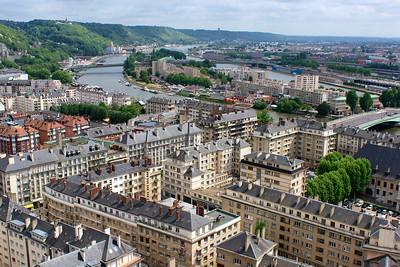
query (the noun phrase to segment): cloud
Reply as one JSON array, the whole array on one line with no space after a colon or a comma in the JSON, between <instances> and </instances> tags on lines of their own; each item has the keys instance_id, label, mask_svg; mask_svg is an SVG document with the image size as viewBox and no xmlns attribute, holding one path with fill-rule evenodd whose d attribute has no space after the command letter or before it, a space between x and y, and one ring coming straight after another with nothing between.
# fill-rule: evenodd
<instances>
[{"instance_id":1,"label":"cloud","mask_svg":"<svg viewBox=\"0 0 400 267\"><path fill-rule=\"evenodd\" d=\"M179 28L193 28L241 30L258 31L302 35L340 35L400 37L400 23L396 16L400 11L400 0L201 0L167 0L141 1L137 0L0 0L0 18L14 20L30 20L38 18L47 19L65 19L80 21L93 21L107 23L120 23L128 25L161 25Z\"/></svg>"}]
</instances>

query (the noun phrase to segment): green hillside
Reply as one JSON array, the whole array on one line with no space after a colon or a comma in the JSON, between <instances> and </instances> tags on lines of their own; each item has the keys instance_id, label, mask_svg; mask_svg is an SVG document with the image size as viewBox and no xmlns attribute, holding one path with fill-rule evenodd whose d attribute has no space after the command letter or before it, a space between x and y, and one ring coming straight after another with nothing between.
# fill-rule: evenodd
<instances>
[{"instance_id":1,"label":"green hillside","mask_svg":"<svg viewBox=\"0 0 400 267\"><path fill-rule=\"evenodd\" d=\"M185 29L181 29L177 30L197 40L202 41L225 41L229 42L236 41L255 42L268 41L280 41L284 40L285 36L283 35L269 33L257 32L235 31L213 30L199 30Z\"/></svg>"},{"instance_id":2,"label":"green hillside","mask_svg":"<svg viewBox=\"0 0 400 267\"><path fill-rule=\"evenodd\" d=\"M196 41L196 39L181 32L175 29L167 27L153 26L127 26L130 30L138 35L143 36L143 40L146 42L152 42L173 43L191 43Z\"/></svg>"},{"instance_id":3,"label":"green hillside","mask_svg":"<svg viewBox=\"0 0 400 267\"><path fill-rule=\"evenodd\" d=\"M29 45L28 46L28 41L24 33L18 30L14 29L2 24L0 24L0 43L4 43L7 47L13 50L24 50L28 49Z\"/></svg>"}]
</instances>

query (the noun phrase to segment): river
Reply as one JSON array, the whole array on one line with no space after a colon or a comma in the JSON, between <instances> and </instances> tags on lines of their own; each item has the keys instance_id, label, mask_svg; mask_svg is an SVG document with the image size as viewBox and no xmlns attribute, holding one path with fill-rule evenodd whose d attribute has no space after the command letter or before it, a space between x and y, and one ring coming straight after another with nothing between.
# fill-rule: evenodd
<instances>
[{"instance_id":1,"label":"river","mask_svg":"<svg viewBox=\"0 0 400 267\"><path fill-rule=\"evenodd\" d=\"M136 100L146 101L151 98L155 94L141 90L140 88L134 85L130 86L126 86L125 83L120 83L119 81L124 79L122 72L123 72L123 66L117 67L92 68L81 72L81 77L79 77L78 82L82 84L86 84L95 85L101 87L107 91L112 92L120 92L128 94L129 96L133 96ZM122 63L128 55L113 55L105 58L104 64L111 64Z\"/></svg>"}]
</instances>

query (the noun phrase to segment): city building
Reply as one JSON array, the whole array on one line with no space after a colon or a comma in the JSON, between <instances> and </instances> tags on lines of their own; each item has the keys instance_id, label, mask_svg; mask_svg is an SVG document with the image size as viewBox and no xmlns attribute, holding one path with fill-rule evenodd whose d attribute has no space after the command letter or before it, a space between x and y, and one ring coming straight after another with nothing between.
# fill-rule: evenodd
<instances>
[{"instance_id":1,"label":"city building","mask_svg":"<svg viewBox=\"0 0 400 267\"><path fill-rule=\"evenodd\" d=\"M45 200L47 211L47 218L51 221L60 220L64 222L79 224L101 230L109 228L112 235L119 235L123 240L137 248L137 252L143 256L144 262L150 266L214 266L216 258L216 245L238 233L240 225L240 217L221 210L214 210L205 214L203 207L198 207L193 211L192 206L189 208L175 200L172 205L166 205L151 201L147 201L145 198L137 199L131 199L94 186L86 185L80 185L59 180L54 180L46 186Z\"/></svg>"},{"instance_id":2,"label":"city building","mask_svg":"<svg viewBox=\"0 0 400 267\"><path fill-rule=\"evenodd\" d=\"M295 88L288 88L286 89L285 90L285 94L289 95L291 97L295 98L299 98L303 103L308 104L315 107L319 105L324 102L327 102L329 98L329 93L324 91L318 90L307 90Z\"/></svg>"},{"instance_id":3,"label":"city building","mask_svg":"<svg viewBox=\"0 0 400 267\"><path fill-rule=\"evenodd\" d=\"M276 123L262 125L255 130L252 139L252 147L254 152L265 152L304 160L308 166L316 166L321 159L326 155L336 150L336 135L331 126L321 122L305 119L281 119Z\"/></svg>"},{"instance_id":4,"label":"city building","mask_svg":"<svg viewBox=\"0 0 400 267\"><path fill-rule=\"evenodd\" d=\"M3 156L0 159L0 192L10 197L14 201L24 205L28 208L35 207L39 207L42 201L42 194L45 185L54 177L58 179L86 172L96 167L105 165L108 151L105 147L90 140L88 143L80 145L66 145L62 147L58 146L53 148L39 150L27 153L21 153L17 155Z\"/></svg>"},{"instance_id":5,"label":"city building","mask_svg":"<svg viewBox=\"0 0 400 267\"><path fill-rule=\"evenodd\" d=\"M184 99L183 97L166 95L162 95L164 96L154 96L148 100L146 101L146 105L145 110L146 108L146 113L151 114L157 114L165 112L170 112L175 110L176 108L176 104Z\"/></svg>"},{"instance_id":6,"label":"city building","mask_svg":"<svg viewBox=\"0 0 400 267\"><path fill-rule=\"evenodd\" d=\"M144 131L146 132L132 133L128 132L123 134L121 138L117 144L120 144L128 153L129 159L137 160L150 159L153 164L160 164L165 160L166 156L178 150L183 147L194 146L200 145L202 141L202 130L193 124L191 123L184 124L170 125L163 127L159 127L149 130Z\"/></svg>"},{"instance_id":7,"label":"city building","mask_svg":"<svg viewBox=\"0 0 400 267\"><path fill-rule=\"evenodd\" d=\"M27 127L31 127L37 129L39 132L40 139L40 144L46 144L60 142L60 138L63 139L66 137L66 127L63 125L55 121L45 121L32 118L34 119L27 119L24 124Z\"/></svg>"},{"instance_id":8,"label":"city building","mask_svg":"<svg viewBox=\"0 0 400 267\"><path fill-rule=\"evenodd\" d=\"M22 70L15 69L9 68L11 69L4 69L0 70L0 80L28 80L28 74L22 71Z\"/></svg>"},{"instance_id":9,"label":"city building","mask_svg":"<svg viewBox=\"0 0 400 267\"><path fill-rule=\"evenodd\" d=\"M94 254L86 254L93 261L98 260L108 266L118 263L121 264L113 266L130 266L129 263L140 262L140 256L134 252L132 247L120 241L120 238L113 238L109 234L90 228L83 228L80 224L73 226L61 222L51 223L44 221L33 215L23 208L14 203L8 197L4 196L0 198L0 229L2 236L0 243L0 266L8 267L15 266L25 266L29 267L42 266L55 266L47 263L56 261L63 266L68 266L62 263L64 258L70 258L70 254L72 255L83 252L81 259L83 261L86 250L92 246L97 246L98 251Z\"/></svg>"},{"instance_id":10,"label":"city building","mask_svg":"<svg viewBox=\"0 0 400 267\"><path fill-rule=\"evenodd\" d=\"M234 111L233 108L230 108L224 105L220 105L212 103L201 102L188 99L189 100L182 100L176 104L176 109L179 114L179 119L180 123L191 122L198 122L202 121L219 114L228 113Z\"/></svg>"},{"instance_id":11,"label":"city building","mask_svg":"<svg viewBox=\"0 0 400 267\"><path fill-rule=\"evenodd\" d=\"M248 182L257 182L263 186L273 188L282 191L291 193L295 195L304 195L306 183L306 170L304 167L304 161L297 159L292 159L288 157L264 152L255 152L244 156L244 157L241 161L240 174L240 178Z\"/></svg>"},{"instance_id":12,"label":"city building","mask_svg":"<svg viewBox=\"0 0 400 267\"><path fill-rule=\"evenodd\" d=\"M161 199L161 182L162 166L156 166L142 162L135 162L133 161L129 163L109 164L105 167L101 167L97 168L93 171L85 172L81 174L67 177L67 181L78 184L90 184L100 188L107 188L113 192L124 195L129 197L140 196L144 197L149 200L158 201Z\"/></svg>"},{"instance_id":13,"label":"city building","mask_svg":"<svg viewBox=\"0 0 400 267\"><path fill-rule=\"evenodd\" d=\"M353 156L356 158L367 158L371 164L372 170L372 175L371 180L365 192L369 196L373 198L375 202L382 204L386 206L400 211L400 180L399 182L400 174L400 149L387 147L371 144L366 144Z\"/></svg>"},{"instance_id":14,"label":"city building","mask_svg":"<svg viewBox=\"0 0 400 267\"><path fill-rule=\"evenodd\" d=\"M277 256L277 243L258 237L257 236L247 232L240 232L238 234L223 242L217 246L217 267L225 267L238 265L241 266L246 266L259 267L263 266L262 263L264 257L269 258L272 264L269 266L278 266L274 262L274 257Z\"/></svg>"},{"instance_id":15,"label":"city building","mask_svg":"<svg viewBox=\"0 0 400 267\"><path fill-rule=\"evenodd\" d=\"M250 138L258 123L256 110L252 109L236 111L233 112L216 115L205 120L200 121L199 126L204 130L203 136L204 142L208 142L225 138L242 138L246 140Z\"/></svg>"},{"instance_id":16,"label":"city building","mask_svg":"<svg viewBox=\"0 0 400 267\"><path fill-rule=\"evenodd\" d=\"M245 66L241 66L237 68L216 68L217 71L224 74L228 76L234 80L245 81L249 81L255 83L261 83L269 78L268 77L267 73L268 74L266 70L250 68Z\"/></svg>"},{"instance_id":17,"label":"city building","mask_svg":"<svg viewBox=\"0 0 400 267\"><path fill-rule=\"evenodd\" d=\"M327 102L328 103L330 107L330 111L332 115L338 116L342 117L351 115L352 113L350 106L347 105L345 96L330 96Z\"/></svg>"},{"instance_id":18,"label":"city building","mask_svg":"<svg viewBox=\"0 0 400 267\"><path fill-rule=\"evenodd\" d=\"M3 153L11 155L16 154L21 152L24 153L39 149L39 131L31 127L23 127L16 125L0 125L0 153Z\"/></svg>"},{"instance_id":19,"label":"city building","mask_svg":"<svg viewBox=\"0 0 400 267\"><path fill-rule=\"evenodd\" d=\"M271 80L267 79L267 80L262 81L262 83L257 83L246 81L232 81L232 86L238 91L240 95L244 96L248 96L250 94L261 94L269 96L278 96L279 94L283 94L286 87L284 83L281 81L275 80Z\"/></svg>"},{"instance_id":20,"label":"city building","mask_svg":"<svg viewBox=\"0 0 400 267\"><path fill-rule=\"evenodd\" d=\"M84 103L97 104L101 103L101 102L107 105L111 105L112 103L112 95L110 94L102 88L99 87L86 85L87 86L80 86L76 88L76 98L75 100L80 103Z\"/></svg>"},{"instance_id":21,"label":"city building","mask_svg":"<svg viewBox=\"0 0 400 267\"><path fill-rule=\"evenodd\" d=\"M261 232L261 237L278 243L278 255L319 267L332 266L364 266L364 260L368 258L370 247L373 246L377 254L399 255L399 250L394 246L398 243L397 234L398 228L392 226L390 231L379 234L382 240L387 233L387 244L392 240L396 240L394 244L384 245L373 241L377 231L381 231L389 222L380 218L363 213L356 212L342 207L287 193L274 189L262 187L258 185L245 182L239 182L227 189L226 194L222 196L223 200L223 209L230 212L241 216L241 230L252 233ZM263 227L255 227L261 221Z\"/></svg>"},{"instance_id":22,"label":"city building","mask_svg":"<svg viewBox=\"0 0 400 267\"><path fill-rule=\"evenodd\" d=\"M239 162L245 155L251 152L251 148L248 143L240 139L229 139L225 138L220 140L193 147L185 147L169 155L164 162L164 171L162 183L164 195L173 197L188 203L192 203L191 197L193 190L221 187L228 185L232 182L234 174L239 174Z\"/></svg>"},{"instance_id":23,"label":"city building","mask_svg":"<svg viewBox=\"0 0 400 267\"><path fill-rule=\"evenodd\" d=\"M125 133L131 130L131 128L125 124L110 124L106 126L92 127L90 128L85 131L86 135L89 139L96 139L108 141L116 141L120 140L121 136Z\"/></svg>"},{"instance_id":24,"label":"city building","mask_svg":"<svg viewBox=\"0 0 400 267\"><path fill-rule=\"evenodd\" d=\"M300 89L304 91L314 92L312 91L318 90L319 86L319 76L317 75L296 75L295 78L293 86L295 86L292 88L299 89Z\"/></svg>"},{"instance_id":25,"label":"city building","mask_svg":"<svg viewBox=\"0 0 400 267\"><path fill-rule=\"evenodd\" d=\"M85 130L89 129L89 122L84 117L80 116L61 115L57 120L57 121L65 127L65 137L69 138L72 137L78 136L83 134Z\"/></svg>"},{"instance_id":26,"label":"city building","mask_svg":"<svg viewBox=\"0 0 400 267\"><path fill-rule=\"evenodd\" d=\"M368 143L389 147L396 148L400 148L400 136L391 134L386 132L380 132L365 130L361 129L357 127L337 127L334 131L337 135L337 151L343 154L348 155L353 155L357 153L360 149Z\"/></svg>"}]
</instances>

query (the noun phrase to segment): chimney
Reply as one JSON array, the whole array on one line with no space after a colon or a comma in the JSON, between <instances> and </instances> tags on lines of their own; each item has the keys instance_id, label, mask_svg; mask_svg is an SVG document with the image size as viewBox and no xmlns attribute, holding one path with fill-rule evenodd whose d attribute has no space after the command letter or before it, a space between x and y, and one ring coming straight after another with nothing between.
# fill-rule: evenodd
<instances>
[{"instance_id":1,"label":"chimney","mask_svg":"<svg viewBox=\"0 0 400 267\"><path fill-rule=\"evenodd\" d=\"M75 229L74 228L75 232L75 239L80 240L82 238L83 234L83 229L81 224L79 224L74 227Z\"/></svg>"},{"instance_id":2,"label":"chimney","mask_svg":"<svg viewBox=\"0 0 400 267\"><path fill-rule=\"evenodd\" d=\"M172 216L173 210L176 209L172 206L173 207L169 207L168 211L168 215L171 216Z\"/></svg>"},{"instance_id":3,"label":"chimney","mask_svg":"<svg viewBox=\"0 0 400 267\"><path fill-rule=\"evenodd\" d=\"M251 243L250 237L249 236L247 232L245 232L245 236L246 234L245 239L245 251L246 251L248 250Z\"/></svg>"},{"instance_id":4,"label":"chimney","mask_svg":"<svg viewBox=\"0 0 400 267\"><path fill-rule=\"evenodd\" d=\"M13 165L15 162L15 160L13 156L12 156L8 158L8 161L9 165Z\"/></svg>"},{"instance_id":5,"label":"chimney","mask_svg":"<svg viewBox=\"0 0 400 267\"><path fill-rule=\"evenodd\" d=\"M58 224L55 228L54 237L57 239L60 235L62 233L63 229L61 224Z\"/></svg>"},{"instance_id":6,"label":"chimney","mask_svg":"<svg viewBox=\"0 0 400 267\"><path fill-rule=\"evenodd\" d=\"M239 187L242 187L243 182L241 181L239 181L238 184Z\"/></svg>"},{"instance_id":7,"label":"chimney","mask_svg":"<svg viewBox=\"0 0 400 267\"><path fill-rule=\"evenodd\" d=\"M25 224L26 228L28 228L31 222L31 218L30 217L26 217L28 218L25 218Z\"/></svg>"},{"instance_id":8,"label":"chimney","mask_svg":"<svg viewBox=\"0 0 400 267\"><path fill-rule=\"evenodd\" d=\"M38 219L37 218L33 218L32 221L32 229L35 229L38 223Z\"/></svg>"},{"instance_id":9,"label":"chimney","mask_svg":"<svg viewBox=\"0 0 400 267\"><path fill-rule=\"evenodd\" d=\"M363 214L362 213L360 214L359 215L357 219L357 225L359 225L363 218Z\"/></svg>"},{"instance_id":10,"label":"chimney","mask_svg":"<svg viewBox=\"0 0 400 267\"><path fill-rule=\"evenodd\" d=\"M325 203L321 203L319 210L319 213L320 215L325 207Z\"/></svg>"},{"instance_id":11,"label":"chimney","mask_svg":"<svg viewBox=\"0 0 400 267\"><path fill-rule=\"evenodd\" d=\"M260 190L259 197L263 197L262 196L264 193L264 189L265 191L264 187L261 187Z\"/></svg>"},{"instance_id":12,"label":"chimney","mask_svg":"<svg viewBox=\"0 0 400 267\"><path fill-rule=\"evenodd\" d=\"M286 195L286 193L281 193L280 198L280 203L282 203Z\"/></svg>"},{"instance_id":13,"label":"chimney","mask_svg":"<svg viewBox=\"0 0 400 267\"><path fill-rule=\"evenodd\" d=\"M110 228L105 228L104 231L105 234L110 235L111 235L111 231Z\"/></svg>"},{"instance_id":14,"label":"chimney","mask_svg":"<svg viewBox=\"0 0 400 267\"><path fill-rule=\"evenodd\" d=\"M117 243L118 247L121 247L121 238L119 234L117 237Z\"/></svg>"},{"instance_id":15,"label":"chimney","mask_svg":"<svg viewBox=\"0 0 400 267\"><path fill-rule=\"evenodd\" d=\"M181 219L181 209L180 208L176 208L176 213L175 211L176 215L176 221L180 221Z\"/></svg>"},{"instance_id":16,"label":"chimney","mask_svg":"<svg viewBox=\"0 0 400 267\"><path fill-rule=\"evenodd\" d=\"M159 206L159 216L162 216L163 212L163 206Z\"/></svg>"},{"instance_id":17,"label":"chimney","mask_svg":"<svg viewBox=\"0 0 400 267\"><path fill-rule=\"evenodd\" d=\"M335 210L335 207L332 207L330 213L330 218L332 218L334 214Z\"/></svg>"},{"instance_id":18,"label":"chimney","mask_svg":"<svg viewBox=\"0 0 400 267\"><path fill-rule=\"evenodd\" d=\"M95 199L98 195L99 191L100 191L98 187L95 187L91 189L90 192L90 198L91 200Z\"/></svg>"},{"instance_id":19,"label":"chimney","mask_svg":"<svg viewBox=\"0 0 400 267\"><path fill-rule=\"evenodd\" d=\"M248 191L252 190L252 188L253 184L251 183L249 183L248 186Z\"/></svg>"},{"instance_id":20,"label":"chimney","mask_svg":"<svg viewBox=\"0 0 400 267\"><path fill-rule=\"evenodd\" d=\"M79 253L79 257L78 257L80 261L85 262L86 260L85 251L84 250L80 250Z\"/></svg>"}]
</instances>

